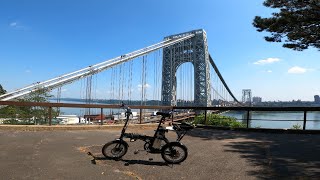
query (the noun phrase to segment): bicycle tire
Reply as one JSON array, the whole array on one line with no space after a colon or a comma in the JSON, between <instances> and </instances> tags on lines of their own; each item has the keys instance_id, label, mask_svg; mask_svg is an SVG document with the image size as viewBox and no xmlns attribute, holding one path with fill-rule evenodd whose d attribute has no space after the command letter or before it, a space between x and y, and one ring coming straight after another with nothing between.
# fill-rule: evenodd
<instances>
[{"instance_id":1,"label":"bicycle tire","mask_svg":"<svg viewBox=\"0 0 320 180\"><path fill-rule=\"evenodd\" d=\"M186 146L178 142L172 142L165 145L161 148L161 155L164 160L168 163L173 164L178 164L182 162L186 159L188 155L188 151Z\"/></svg>"},{"instance_id":2,"label":"bicycle tire","mask_svg":"<svg viewBox=\"0 0 320 180\"><path fill-rule=\"evenodd\" d=\"M128 148L128 146L126 142L118 140L114 140L116 141L112 141L105 144L102 149L102 153L106 158L113 159L119 159L124 156L127 152Z\"/></svg>"}]
</instances>

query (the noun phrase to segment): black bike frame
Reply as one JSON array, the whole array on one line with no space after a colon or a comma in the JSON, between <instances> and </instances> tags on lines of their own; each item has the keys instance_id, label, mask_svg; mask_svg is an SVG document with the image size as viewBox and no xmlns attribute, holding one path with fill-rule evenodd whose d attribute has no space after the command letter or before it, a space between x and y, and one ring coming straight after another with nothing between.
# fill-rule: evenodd
<instances>
[{"instance_id":1,"label":"black bike frame","mask_svg":"<svg viewBox=\"0 0 320 180\"><path fill-rule=\"evenodd\" d=\"M130 108L124 105L121 106L126 110L125 113L126 118L124 126L123 126L119 140L124 141L123 138L126 137L130 138L131 139L139 139L144 141L147 142L147 140L150 140L150 148L149 148L151 152L158 152L156 151L160 149L154 148L153 147L154 143L157 138L164 141L167 144L171 142L165 137L165 133L169 131L165 129L159 129L163 126L160 125L165 121L165 117L163 114L162 116L157 127L153 136L154 137L145 135L130 133L125 133L129 123L129 120L130 116L132 113ZM187 131L182 129L177 125L173 125L174 127L175 133L176 131L177 137L176 142L181 142L179 141L183 138ZM164 131L162 137L159 138L157 134L161 131Z\"/></svg>"}]
</instances>

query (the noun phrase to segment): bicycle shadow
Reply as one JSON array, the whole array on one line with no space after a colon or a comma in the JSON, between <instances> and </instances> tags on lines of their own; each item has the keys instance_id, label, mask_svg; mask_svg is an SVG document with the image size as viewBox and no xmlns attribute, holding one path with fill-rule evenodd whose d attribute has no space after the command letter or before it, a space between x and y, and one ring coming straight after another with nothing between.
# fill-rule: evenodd
<instances>
[{"instance_id":1,"label":"bicycle shadow","mask_svg":"<svg viewBox=\"0 0 320 180\"><path fill-rule=\"evenodd\" d=\"M91 161L92 164L97 164L97 161L103 162L104 161L123 162L124 164L124 166L135 165L139 165L156 166L169 166L171 165L165 162L159 161L154 161L149 159L149 161L145 160L139 160L133 159L135 160L129 159L122 159L124 158L119 159L115 159L109 158L102 156L96 156L92 155L89 151L88 153L89 155L89 152L93 158Z\"/></svg>"},{"instance_id":2,"label":"bicycle shadow","mask_svg":"<svg viewBox=\"0 0 320 180\"><path fill-rule=\"evenodd\" d=\"M150 161L144 160L137 160L123 159L119 160L126 163L124 164L127 165L140 165L155 166L169 166L169 164L165 162L157 161L152 161L148 160Z\"/></svg>"}]
</instances>

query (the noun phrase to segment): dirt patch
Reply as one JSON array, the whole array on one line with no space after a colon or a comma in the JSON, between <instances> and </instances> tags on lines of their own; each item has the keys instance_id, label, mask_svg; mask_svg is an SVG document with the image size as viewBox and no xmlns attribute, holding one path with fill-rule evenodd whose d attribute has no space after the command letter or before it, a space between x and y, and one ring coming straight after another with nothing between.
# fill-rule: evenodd
<instances>
[{"instance_id":1,"label":"dirt patch","mask_svg":"<svg viewBox=\"0 0 320 180\"><path fill-rule=\"evenodd\" d=\"M121 170L111 165L106 162L106 158L102 157L100 152L103 145L91 145L93 146L78 147L77 150L88 155L91 159L92 164L103 166L108 166L108 168L112 168L114 173L121 173L128 176L133 178L137 180L142 180L142 178L140 176L133 172L125 170ZM104 174L104 172L101 173Z\"/></svg>"}]
</instances>

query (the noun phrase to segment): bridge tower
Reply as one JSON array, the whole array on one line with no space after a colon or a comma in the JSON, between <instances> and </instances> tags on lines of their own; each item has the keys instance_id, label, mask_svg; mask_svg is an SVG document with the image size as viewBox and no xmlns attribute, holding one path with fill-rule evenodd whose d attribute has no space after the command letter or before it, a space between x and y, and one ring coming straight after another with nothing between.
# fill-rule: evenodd
<instances>
[{"instance_id":1,"label":"bridge tower","mask_svg":"<svg viewBox=\"0 0 320 180\"><path fill-rule=\"evenodd\" d=\"M172 45L167 47L163 49L163 56L162 79L162 93L161 98L163 105L176 105L176 88L177 86L176 73L180 65L187 62L192 62L194 69L194 106L202 106L206 107L211 105L210 82L210 66L209 57L206 34L204 30L201 29L183 33L169 36L164 38L164 40L180 38L194 33L193 37Z\"/></svg>"},{"instance_id":2,"label":"bridge tower","mask_svg":"<svg viewBox=\"0 0 320 180\"><path fill-rule=\"evenodd\" d=\"M252 103L252 96L251 89L243 89L242 92L242 102L249 105L250 107Z\"/></svg>"}]
</instances>

